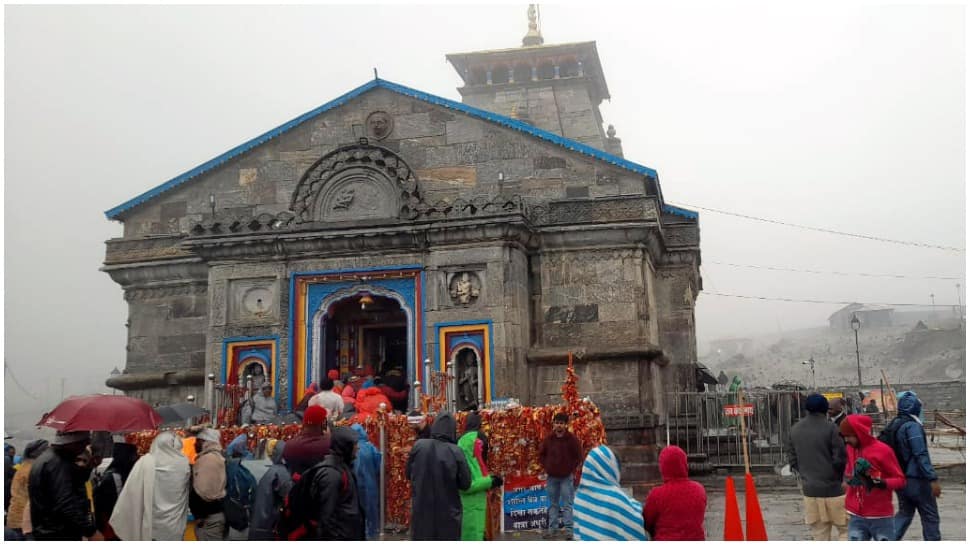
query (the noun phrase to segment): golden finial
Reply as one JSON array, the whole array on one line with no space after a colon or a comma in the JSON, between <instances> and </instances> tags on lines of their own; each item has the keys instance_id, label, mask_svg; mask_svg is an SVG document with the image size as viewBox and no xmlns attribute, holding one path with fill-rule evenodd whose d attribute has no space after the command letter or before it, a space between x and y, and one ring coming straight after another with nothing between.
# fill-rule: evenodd
<instances>
[{"instance_id":1,"label":"golden finial","mask_svg":"<svg viewBox=\"0 0 970 545\"><path fill-rule=\"evenodd\" d=\"M530 46L541 45L544 41L538 28L537 17L537 4L530 4L528 9L529 29L522 42L524 46Z\"/></svg>"}]
</instances>

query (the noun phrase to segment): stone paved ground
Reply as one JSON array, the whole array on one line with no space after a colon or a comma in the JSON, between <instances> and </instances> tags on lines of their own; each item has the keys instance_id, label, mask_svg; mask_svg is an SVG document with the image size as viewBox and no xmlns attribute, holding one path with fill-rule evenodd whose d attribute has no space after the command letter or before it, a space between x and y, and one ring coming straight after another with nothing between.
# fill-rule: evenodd
<instances>
[{"instance_id":1,"label":"stone paved ground","mask_svg":"<svg viewBox=\"0 0 970 545\"><path fill-rule=\"evenodd\" d=\"M803 523L802 498L797 489L789 487L768 489L759 491L759 499L764 514L769 540L812 540L807 526ZM966 541L966 492L964 483L944 484L944 491L939 503L942 535L945 540ZM724 506L725 502L723 489L714 489L708 491L708 507L705 526L709 540L720 540L723 533ZM505 533L505 540L540 540L539 534L532 532ZM917 514L907 534L906 540L921 540L921 524ZM737 495L743 518L744 512L743 478L739 480L742 491ZM402 536L388 536L384 539L402 539Z\"/></svg>"}]
</instances>

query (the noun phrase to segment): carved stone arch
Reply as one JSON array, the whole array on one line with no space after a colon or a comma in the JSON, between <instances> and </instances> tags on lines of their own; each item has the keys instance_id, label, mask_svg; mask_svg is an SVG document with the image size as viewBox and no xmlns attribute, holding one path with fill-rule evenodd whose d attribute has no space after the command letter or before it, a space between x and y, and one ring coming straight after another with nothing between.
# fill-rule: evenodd
<instances>
[{"instance_id":1,"label":"carved stone arch","mask_svg":"<svg viewBox=\"0 0 970 545\"><path fill-rule=\"evenodd\" d=\"M345 221L365 219L414 219L416 206L421 202L416 178L412 169L403 159L390 150L383 147L360 143L339 148L328 153L310 167L301 178L294 192L290 207L299 223L318 221Z\"/></svg>"}]
</instances>

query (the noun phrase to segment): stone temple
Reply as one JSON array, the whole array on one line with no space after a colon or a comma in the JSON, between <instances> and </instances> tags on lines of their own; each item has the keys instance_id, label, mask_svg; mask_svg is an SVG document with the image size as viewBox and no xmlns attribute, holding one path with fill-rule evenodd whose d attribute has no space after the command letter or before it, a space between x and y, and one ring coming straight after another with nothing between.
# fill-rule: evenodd
<instances>
[{"instance_id":1,"label":"stone temple","mask_svg":"<svg viewBox=\"0 0 970 545\"><path fill-rule=\"evenodd\" d=\"M696 389L695 299L701 287L698 214L665 203L657 171L626 159L612 125L605 132L599 104L610 97L595 41L546 46L533 21L521 47L446 55L461 80L461 103L383 79L373 80L105 212L108 218L124 223L124 236L109 240L103 269L121 286L129 306L127 360L124 373L108 379L108 385L152 402L177 402L192 394L207 400L211 382L239 382L244 375L257 374L273 383L280 408L292 407L308 384L335 368L345 373L359 365L403 368L410 383L428 384L428 371L452 369L458 405L484 405L511 397L536 406L559 400L568 353L573 352L581 393L600 405L612 439L651 443L664 413L663 392Z\"/></svg>"}]
</instances>

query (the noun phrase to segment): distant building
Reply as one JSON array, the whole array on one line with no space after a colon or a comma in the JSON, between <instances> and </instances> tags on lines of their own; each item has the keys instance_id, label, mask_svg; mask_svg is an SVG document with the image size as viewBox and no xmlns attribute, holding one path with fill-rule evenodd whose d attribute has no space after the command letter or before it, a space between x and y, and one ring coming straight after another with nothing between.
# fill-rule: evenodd
<instances>
[{"instance_id":1,"label":"distant building","mask_svg":"<svg viewBox=\"0 0 970 545\"><path fill-rule=\"evenodd\" d=\"M836 330L851 329L850 321L853 315L857 316L863 327L888 327L893 325L893 316L894 310L891 306L853 303L844 307L831 315L828 319L831 329Z\"/></svg>"},{"instance_id":2,"label":"distant building","mask_svg":"<svg viewBox=\"0 0 970 545\"><path fill-rule=\"evenodd\" d=\"M722 357L729 357L738 354L742 354L751 352L753 348L753 340L749 338L730 338L726 339L720 339L709 342L709 352Z\"/></svg>"}]
</instances>

